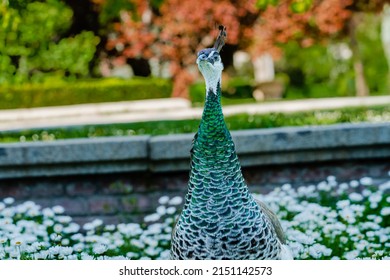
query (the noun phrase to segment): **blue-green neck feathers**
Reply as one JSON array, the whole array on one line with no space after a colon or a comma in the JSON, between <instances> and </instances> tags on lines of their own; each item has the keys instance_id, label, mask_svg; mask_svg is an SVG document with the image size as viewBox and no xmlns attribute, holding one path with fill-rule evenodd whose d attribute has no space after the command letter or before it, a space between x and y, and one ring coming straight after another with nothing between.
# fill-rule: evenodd
<instances>
[{"instance_id":1,"label":"blue-green neck feathers","mask_svg":"<svg viewBox=\"0 0 390 280\"><path fill-rule=\"evenodd\" d=\"M222 193L227 186L229 191L231 187L240 188L246 188L242 179L241 170L230 133L225 123L221 105L221 89L218 83L215 93L209 89L206 98L202 119L197 133L193 142L193 147L191 151L191 168L189 188L186 201L185 209L189 203L193 203L197 200L195 196L200 195L204 199L208 199L213 196L222 191ZM235 178L240 178L238 184L229 184L235 180ZM195 190L194 194L195 198L192 197L194 188ZM207 192L203 192L206 188Z\"/></svg>"},{"instance_id":2,"label":"blue-green neck feathers","mask_svg":"<svg viewBox=\"0 0 390 280\"><path fill-rule=\"evenodd\" d=\"M211 89L207 89L208 91L206 96L206 100L202 117L200 125L198 132L198 140L202 140L202 143L212 145L213 143L218 144L222 144L218 141L225 140L231 140L230 135L225 123L221 105L221 88L219 82L216 87L216 93Z\"/></svg>"}]
</instances>

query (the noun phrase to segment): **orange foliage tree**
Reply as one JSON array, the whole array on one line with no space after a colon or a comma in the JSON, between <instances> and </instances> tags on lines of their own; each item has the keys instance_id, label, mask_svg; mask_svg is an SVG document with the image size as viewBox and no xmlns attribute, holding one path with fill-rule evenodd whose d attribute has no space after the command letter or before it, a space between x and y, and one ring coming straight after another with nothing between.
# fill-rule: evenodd
<instances>
[{"instance_id":1,"label":"orange foliage tree","mask_svg":"<svg viewBox=\"0 0 390 280\"><path fill-rule=\"evenodd\" d=\"M226 25L228 32L227 44L238 45L243 48L249 44L253 35L252 27L259 14L255 0L245 1L213 0L205 0L200 3L189 0L165 0L158 7L154 6L143 0L132 0L136 8L132 11L120 11L120 21L114 24L114 33L108 38L107 49L117 51L117 63L122 63L128 58L157 58L160 63L169 62L169 70L174 82L173 96L188 97L188 87L198 74L194 67L197 53L200 49L212 46L218 31L216 27L220 24Z\"/></svg>"},{"instance_id":2,"label":"orange foliage tree","mask_svg":"<svg viewBox=\"0 0 390 280\"><path fill-rule=\"evenodd\" d=\"M139 58L148 59L152 58L157 59L159 63L169 62L169 70L174 82L173 96L188 97L188 87L198 75L195 66L196 55L199 50L206 47L212 46L217 33L217 25L224 24L228 30L227 45L236 45L236 49L247 49L254 57L266 51L271 53L275 56L281 56L281 50L278 45L286 43L290 40L299 41L302 47L307 47L315 43L322 42L332 39L349 37L355 60L356 84L358 95L366 95L367 93L361 62L354 32L358 21L356 15L360 12L380 11L388 0L252 0L246 1L224 0L204 0L200 2L189 0L119 0L127 3L131 2L131 9L122 9L118 19L113 25L112 32L108 37L106 49L115 53L114 64L126 63L127 59ZM113 0L92 0L96 5L101 6Z\"/></svg>"}]
</instances>

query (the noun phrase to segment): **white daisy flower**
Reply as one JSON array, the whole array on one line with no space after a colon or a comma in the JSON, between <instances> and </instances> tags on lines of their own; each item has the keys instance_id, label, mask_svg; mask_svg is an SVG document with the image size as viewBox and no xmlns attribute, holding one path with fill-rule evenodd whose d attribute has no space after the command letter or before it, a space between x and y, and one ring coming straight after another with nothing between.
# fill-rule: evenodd
<instances>
[{"instance_id":1,"label":"white daisy flower","mask_svg":"<svg viewBox=\"0 0 390 280\"><path fill-rule=\"evenodd\" d=\"M74 254L66 256L66 260L78 260L78 256Z\"/></svg>"},{"instance_id":2,"label":"white daisy flower","mask_svg":"<svg viewBox=\"0 0 390 280\"><path fill-rule=\"evenodd\" d=\"M170 207L168 207L166 211L167 213L167 214L171 215L175 213L176 212L176 208L172 206Z\"/></svg>"},{"instance_id":3,"label":"white daisy flower","mask_svg":"<svg viewBox=\"0 0 390 280\"><path fill-rule=\"evenodd\" d=\"M127 254L126 252L126 257L130 259L133 259L138 258L138 254L133 252L128 252Z\"/></svg>"},{"instance_id":4,"label":"white daisy flower","mask_svg":"<svg viewBox=\"0 0 390 280\"><path fill-rule=\"evenodd\" d=\"M63 206L57 205L55 206L53 206L52 209L55 214L63 214L65 212L65 208Z\"/></svg>"},{"instance_id":5,"label":"white daisy flower","mask_svg":"<svg viewBox=\"0 0 390 280\"><path fill-rule=\"evenodd\" d=\"M100 226L103 225L103 221L100 219L94 219L91 223L95 228Z\"/></svg>"},{"instance_id":6,"label":"white daisy flower","mask_svg":"<svg viewBox=\"0 0 390 280\"><path fill-rule=\"evenodd\" d=\"M390 214L390 207L385 207L381 209L380 214L383 216L389 216Z\"/></svg>"},{"instance_id":7,"label":"white daisy flower","mask_svg":"<svg viewBox=\"0 0 390 280\"><path fill-rule=\"evenodd\" d=\"M83 229L87 231L90 231L96 228L94 226L92 223L88 222L83 225Z\"/></svg>"},{"instance_id":8,"label":"white daisy flower","mask_svg":"<svg viewBox=\"0 0 390 280\"><path fill-rule=\"evenodd\" d=\"M73 219L69 216L67 216L61 215L63 216L58 216L55 218L59 223L66 224L70 223L72 220Z\"/></svg>"},{"instance_id":9,"label":"white daisy flower","mask_svg":"<svg viewBox=\"0 0 390 280\"><path fill-rule=\"evenodd\" d=\"M62 249L62 247L60 246L55 246L51 247L48 249L50 254L53 255L59 255L61 253Z\"/></svg>"},{"instance_id":10,"label":"white daisy flower","mask_svg":"<svg viewBox=\"0 0 390 280\"><path fill-rule=\"evenodd\" d=\"M159 198L158 203L161 204L167 204L169 202L170 198L167 196L163 196Z\"/></svg>"},{"instance_id":11,"label":"white daisy flower","mask_svg":"<svg viewBox=\"0 0 390 280\"><path fill-rule=\"evenodd\" d=\"M350 194L348 195L350 196L348 196L351 201L358 202L362 201L364 198L361 194L354 192Z\"/></svg>"},{"instance_id":12,"label":"white daisy flower","mask_svg":"<svg viewBox=\"0 0 390 280\"><path fill-rule=\"evenodd\" d=\"M156 213L160 215L161 216L165 215L166 213L166 207L162 205L160 206L158 206L156 210Z\"/></svg>"},{"instance_id":13,"label":"white daisy flower","mask_svg":"<svg viewBox=\"0 0 390 280\"><path fill-rule=\"evenodd\" d=\"M366 197L369 197L372 193L370 190L366 189L365 189L362 191L362 195Z\"/></svg>"},{"instance_id":14,"label":"white daisy flower","mask_svg":"<svg viewBox=\"0 0 390 280\"><path fill-rule=\"evenodd\" d=\"M107 250L107 246L103 244L95 244L93 247L93 251L95 254L99 254L100 255L106 252Z\"/></svg>"},{"instance_id":15,"label":"white daisy flower","mask_svg":"<svg viewBox=\"0 0 390 280\"><path fill-rule=\"evenodd\" d=\"M364 177L360 179L360 184L368 186L368 185L372 185L373 183L373 179L369 177Z\"/></svg>"},{"instance_id":16,"label":"white daisy flower","mask_svg":"<svg viewBox=\"0 0 390 280\"><path fill-rule=\"evenodd\" d=\"M359 182L357 180L354 180L350 181L349 185L353 188L357 188L359 186Z\"/></svg>"},{"instance_id":17,"label":"white daisy flower","mask_svg":"<svg viewBox=\"0 0 390 280\"><path fill-rule=\"evenodd\" d=\"M340 242L345 244L348 243L349 239L347 237L343 236L341 237L340 238Z\"/></svg>"},{"instance_id":18,"label":"white daisy flower","mask_svg":"<svg viewBox=\"0 0 390 280\"><path fill-rule=\"evenodd\" d=\"M165 260L169 260L170 258L170 250L165 250L160 253L160 258L158 259Z\"/></svg>"},{"instance_id":19,"label":"white daisy flower","mask_svg":"<svg viewBox=\"0 0 390 280\"><path fill-rule=\"evenodd\" d=\"M61 252L63 255L68 256L72 254L73 252L73 248L71 247L65 246L67 247L62 247Z\"/></svg>"},{"instance_id":20,"label":"white daisy flower","mask_svg":"<svg viewBox=\"0 0 390 280\"><path fill-rule=\"evenodd\" d=\"M42 211L43 216L46 217L54 217L55 215L54 211L52 209L48 208L44 208Z\"/></svg>"},{"instance_id":21,"label":"white daisy flower","mask_svg":"<svg viewBox=\"0 0 390 280\"><path fill-rule=\"evenodd\" d=\"M34 259L39 260L44 260L48 259L49 255L49 251L47 250L42 250L34 254Z\"/></svg>"},{"instance_id":22,"label":"white daisy flower","mask_svg":"<svg viewBox=\"0 0 390 280\"><path fill-rule=\"evenodd\" d=\"M135 239L132 239L130 242L130 244L141 249L143 249L145 246L145 244L139 240Z\"/></svg>"},{"instance_id":23,"label":"white daisy flower","mask_svg":"<svg viewBox=\"0 0 390 280\"><path fill-rule=\"evenodd\" d=\"M112 224L110 225L106 225L104 229L107 231L114 231L116 228L116 226Z\"/></svg>"},{"instance_id":24,"label":"white daisy flower","mask_svg":"<svg viewBox=\"0 0 390 280\"><path fill-rule=\"evenodd\" d=\"M144 221L147 222L155 222L159 220L161 216L157 213L153 213L155 214L151 214L144 217Z\"/></svg>"},{"instance_id":25,"label":"white daisy flower","mask_svg":"<svg viewBox=\"0 0 390 280\"><path fill-rule=\"evenodd\" d=\"M84 260L94 260L94 257L88 254L83 252L82 254L81 252L81 259Z\"/></svg>"},{"instance_id":26,"label":"white daisy flower","mask_svg":"<svg viewBox=\"0 0 390 280\"><path fill-rule=\"evenodd\" d=\"M350 205L350 201L348 200L341 200L336 203L337 208L342 209Z\"/></svg>"},{"instance_id":27,"label":"white daisy flower","mask_svg":"<svg viewBox=\"0 0 390 280\"><path fill-rule=\"evenodd\" d=\"M55 224L53 228L54 232L59 233L61 233L64 228L62 224Z\"/></svg>"},{"instance_id":28,"label":"white daisy flower","mask_svg":"<svg viewBox=\"0 0 390 280\"><path fill-rule=\"evenodd\" d=\"M359 254L359 251L358 250L355 250L345 253L344 257L348 260L352 260L356 259Z\"/></svg>"},{"instance_id":29,"label":"white daisy flower","mask_svg":"<svg viewBox=\"0 0 390 280\"><path fill-rule=\"evenodd\" d=\"M183 198L179 196L177 196L173 197L171 200L170 198L169 204L172 205L178 205L182 204L183 200Z\"/></svg>"},{"instance_id":30,"label":"white daisy flower","mask_svg":"<svg viewBox=\"0 0 390 280\"><path fill-rule=\"evenodd\" d=\"M323 181L324 182L320 182L317 186L317 187L319 191L324 191L326 192L331 190L331 187L327 182Z\"/></svg>"},{"instance_id":31,"label":"white daisy flower","mask_svg":"<svg viewBox=\"0 0 390 280\"><path fill-rule=\"evenodd\" d=\"M281 188L283 191L287 192L291 190L292 188L291 184L283 184Z\"/></svg>"},{"instance_id":32,"label":"white daisy flower","mask_svg":"<svg viewBox=\"0 0 390 280\"><path fill-rule=\"evenodd\" d=\"M390 181L386 181L388 182L385 182L381 184L380 184L378 189L383 192L385 192L385 191L390 189ZM1 206L0 208L1 210Z\"/></svg>"},{"instance_id":33,"label":"white daisy flower","mask_svg":"<svg viewBox=\"0 0 390 280\"><path fill-rule=\"evenodd\" d=\"M8 198L4 198L3 201L6 205L10 205L14 203L15 201L16 200L12 197L6 197Z\"/></svg>"},{"instance_id":34,"label":"white daisy flower","mask_svg":"<svg viewBox=\"0 0 390 280\"><path fill-rule=\"evenodd\" d=\"M379 203L382 199L382 193L380 192L376 192L374 193L368 198L371 203Z\"/></svg>"},{"instance_id":35,"label":"white daisy flower","mask_svg":"<svg viewBox=\"0 0 390 280\"><path fill-rule=\"evenodd\" d=\"M349 187L350 186L346 183L342 183L339 185L339 189L342 191L344 191L348 189Z\"/></svg>"},{"instance_id":36,"label":"white daisy flower","mask_svg":"<svg viewBox=\"0 0 390 280\"><path fill-rule=\"evenodd\" d=\"M336 177L332 175L331 175L327 177L327 181L336 181Z\"/></svg>"},{"instance_id":37,"label":"white daisy flower","mask_svg":"<svg viewBox=\"0 0 390 280\"><path fill-rule=\"evenodd\" d=\"M64 246L68 246L70 244L70 240L66 238L61 240L61 245Z\"/></svg>"},{"instance_id":38,"label":"white daisy flower","mask_svg":"<svg viewBox=\"0 0 390 280\"><path fill-rule=\"evenodd\" d=\"M73 246L73 250L76 252L82 252L84 250L85 246L83 243L78 243L74 245Z\"/></svg>"}]
</instances>

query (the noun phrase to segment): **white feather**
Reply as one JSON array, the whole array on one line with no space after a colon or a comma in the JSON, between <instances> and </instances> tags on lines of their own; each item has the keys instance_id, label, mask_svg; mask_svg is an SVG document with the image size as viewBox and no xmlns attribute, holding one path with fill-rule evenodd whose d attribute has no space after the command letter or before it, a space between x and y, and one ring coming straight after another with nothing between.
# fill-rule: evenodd
<instances>
[{"instance_id":1,"label":"white feather","mask_svg":"<svg viewBox=\"0 0 390 280\"><path fill-rule=\"evenodd\" d=\"M220 59L216 63L212 64L204 60L202 60L198 58L197 61L198 66L200 71L204 77L205 78L206 86L206 94L208 94L210 90L215 94L217 94L217 91L218 83L221 84L221 79L223 67L223 64ZM214 51L209 54L209 57L212 57L215 52L216 51Z\"/></svg>"},{"instance_id":2,"label":"white feather","mask_svg":"<svg viewBox=\"0 0 390 280\"><path fill-rule=\"evenodd\" d=\"M284 244L281 245L280 260L292 260L294 259L293 256L291 249L286 245Z\"/></svg>"}]
</instances>

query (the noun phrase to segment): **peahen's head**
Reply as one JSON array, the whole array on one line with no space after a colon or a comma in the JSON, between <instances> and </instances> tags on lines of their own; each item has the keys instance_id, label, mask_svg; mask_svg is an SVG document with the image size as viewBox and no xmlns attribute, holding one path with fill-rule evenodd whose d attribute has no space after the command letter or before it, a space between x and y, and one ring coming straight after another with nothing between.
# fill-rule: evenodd
<instances>
[{"instance_id":1,"label":"peahen's head","mask_svg":"<svg viewBox=\"0 0 390 280\"><path fill-rule=\"evenodd\" d=\"M208 94L211 89L215 95L217 92L217 87L221 80L222 71L224 67L219 53L224 43L226 36L226 30L224 26L219 26L220 32L216 42L213 48L207 48L200 51L197 56L197 61L198 67L200 71L205 79L206 83L207 92Z\"/></svg>"}]
</instances>

